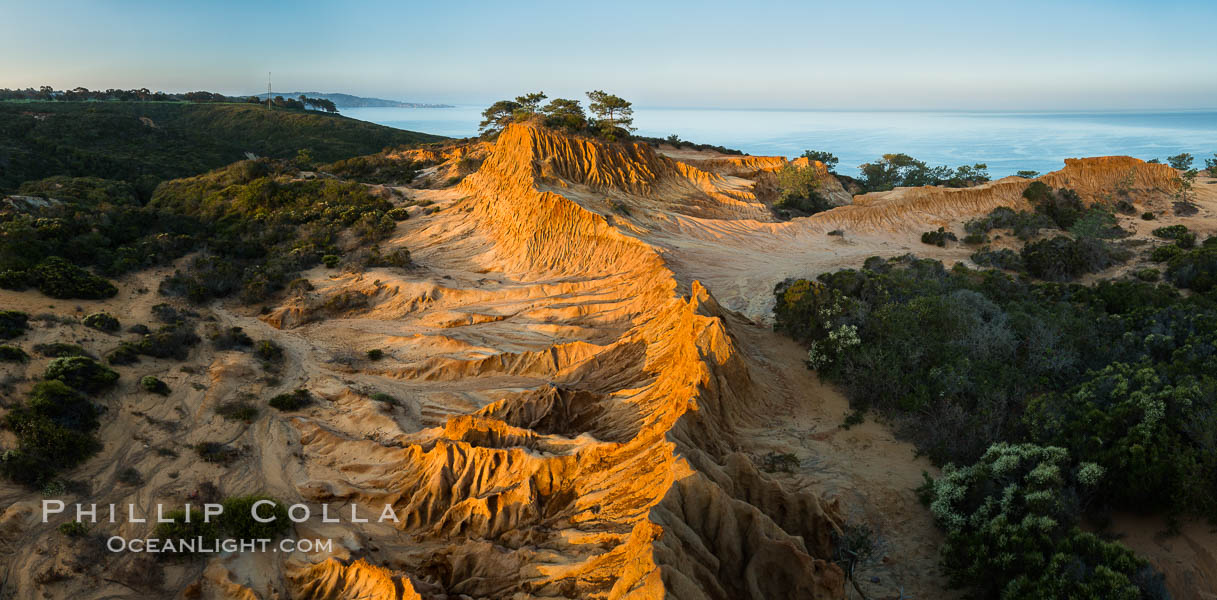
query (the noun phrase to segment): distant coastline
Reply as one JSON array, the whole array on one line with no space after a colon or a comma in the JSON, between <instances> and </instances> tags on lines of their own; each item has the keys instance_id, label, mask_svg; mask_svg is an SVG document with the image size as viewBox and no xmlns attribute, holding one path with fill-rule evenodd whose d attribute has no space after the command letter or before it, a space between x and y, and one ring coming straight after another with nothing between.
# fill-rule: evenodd
<instances>
[{"instance_id":1,"label":"distant coastline","mask_svg":"<svg viewBox=\"0 0 1217 600\"><path fill-rule=\"evenodd\" d=\"M453 108L453 105L409 102L377 98L363 97L341 93L324 93L312 91L304 92L275 93L271 94L288 98L295 98L302 95L312 98L330 99L338 109L346 108ZM254 95L265 100L267 96L266 92Z\"/></svg>"}]
</instances>

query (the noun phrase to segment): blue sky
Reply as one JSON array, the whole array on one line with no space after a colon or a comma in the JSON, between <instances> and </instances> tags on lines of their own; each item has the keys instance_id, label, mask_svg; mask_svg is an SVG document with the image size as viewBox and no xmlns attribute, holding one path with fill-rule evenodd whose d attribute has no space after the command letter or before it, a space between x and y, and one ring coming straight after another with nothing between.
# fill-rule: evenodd
<instances>
[{"instance_id":1,"label":"blue sky","mask_svg":"<svg viewBox=\"0 0 1217 600\"><path fill-rule=\"evenodd\" d=\"M546 1L514 4L454 1L335 2L68 0L0 0L0 87L144 87L174 91L201 89L231 93L264 91L267 71L272 71L276 89L342 92L407 100L475 104L540 88L553 96L581 97L585 90L604 88L646 106L753 108L956 109L1060 109L1217 108L1217 1L937 2L771 2L663 1L592 3Z\"/></svg>"}]
</instances>

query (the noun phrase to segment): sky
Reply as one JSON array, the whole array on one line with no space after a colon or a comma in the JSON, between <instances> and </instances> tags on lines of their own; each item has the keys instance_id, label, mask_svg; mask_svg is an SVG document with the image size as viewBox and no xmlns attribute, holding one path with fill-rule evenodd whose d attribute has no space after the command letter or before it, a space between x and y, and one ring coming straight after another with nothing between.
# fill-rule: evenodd
<instances>
[{"instance_id":1,"label":"sky","mask_svg":"<svg viewBox=\"0 0 1217 600\"><path fill-rule=\"evenodd\" d=\"M480 104L534 90L582 100L584 91L603 88L645 107L828 109L1041 110L1178 109L1217 107L1217 1L943 1L730 2L676 0L506 3L437 0L380 2L115 0L0 0L0 87L146 88L176 92L202 89L231 94L264 92L269 71L276 90L337 92L421 102Z\"/></svg>"}]
</instances>

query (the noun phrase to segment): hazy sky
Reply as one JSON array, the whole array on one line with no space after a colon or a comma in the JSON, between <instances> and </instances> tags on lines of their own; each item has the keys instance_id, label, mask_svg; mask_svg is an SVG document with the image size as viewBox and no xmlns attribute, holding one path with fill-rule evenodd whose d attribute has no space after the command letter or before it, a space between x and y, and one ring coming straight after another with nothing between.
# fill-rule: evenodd
<instances>
[{"instance_id":1,"label":"hazy sky","mask_svg":"<svg viewBox=\"0 0 1217 600\"><path fill-rule=\"evenodd\" d=\"M343 92L407 100L475 104L540 88L554 96L582 97L584 90L603 88L645 106L772 108L919 108L1002 109L1217 108L1217 1L898 1L772 2L663 1L494 3L435 0L378 2L114 0L0 0L0 87L144 87L169 91L208 90L235 94L264 91L269 70L277 90Z\"/></svg>"}]
</instances>

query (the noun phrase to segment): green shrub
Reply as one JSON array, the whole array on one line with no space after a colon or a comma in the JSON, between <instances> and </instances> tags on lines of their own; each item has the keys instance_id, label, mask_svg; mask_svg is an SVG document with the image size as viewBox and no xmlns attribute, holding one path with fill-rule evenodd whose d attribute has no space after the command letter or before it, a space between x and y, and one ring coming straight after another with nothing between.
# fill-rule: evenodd
<instances>
[{"instance_id":1,"label":"green shrub","mask_svg":"<svg viewBox=\"0 0 1217 600\"><path fill-rule=\"evenodd\" d=\"M116 472L116 479L118 482L126 485L135 486L142 484L144 480L142 475L139 471L132 467L125 467Z\"/></svg>"},{"instance_id":2,"label":"green shrub","mask_svg":"<svg viewBox=\"0 0 1217 600\"><path fill-rule=\"evenodd\" d=\"M97 452L101 445L91 433L98 425L96 408L81 394L58 381L46 381L35 386L26 402L12 409L4 418L4 424L18 439L18 448L0 453L0 474L11 480L37 488L53 480L59 471L73 468Z\"/></svg>"},{"instance_id":3,"label":"green shrub","mask_svg":"<svg viewBox=\"0 0 1217 600\"><path fill-rule=\"evenodd\" d=\"M327 268L337 268L341 261L341 258L336 255L329 254L322 256L321 261Z\"/></svg>"},{"instance_id":4,"label":"green shrub","mask_svg":"<svg viewBox=\"0 0 1217 600\"><path fill-rule=\"evenodd\" d=\"M254 349L255 355L260 359L267 362L274 363L282 361L284 357L284 351L278 344L271 340L261 340L255 344Z\"/></svg>"},{"instance_id":5,"label":"green shrub","mask_svg":"<svg viewBox=\"0 0 1217 600\"><path fill-rule=\"evenodd\" d=\"M800 463L794 454L786 453L770 452L761 457L760 465L762 470L769 473L774 473L778 472L791 473L795 472L798 468Z\"/></svg>"},{"instance_id":6,"label":"green shrub","mask_svg":"<svg viewBox=\"0 0 1217 600\"><path fill-rule=\"evenodd\" d=\"M219 523L224 532L234 539L272 539L287 532L291 527L286 505L273 498L262 494L226 498L221 504L223 508ZM254 505L260 501L270 501L271 505L261 504L257 506L258 516L264 519L273 518L270 522L261 523L254 519Z\"/></svg>"},{"instance_id":7,"label":"green shrub","mask_svg":"<svg viewBox=\"0 0 1217 600\"><path fill-rule=\"evenodd\" d=\"M968 221L964 225L965 230L974 241L995 229L1010 230L1018 239L1027 240L1036 236L1041 229L1054 227L1055 223L1048 216L1036 212L1018 211L1002 206L994 209L984 217Z\"/></svg>"},{"instance_id":8,"label":"green shrub","mask_svg":"<svg viewBox=\"0 0 1217 600\"><path fill-rule=\"evenodd\" d=\"M1186 251L1176 245L1172 245L1160 246L1154 249L1150 255L1150 259L1155 262L1166 262L1176 257L1186 253Z\"/></svg>"},{"instance_id":9,"label":"green shrub","mask_svg":"<svg viewBox=\"0 0 1217 600\"><path fill-rule=\"evenodd\" d=\"M1178 287L1204 293L1217 288L1217 245L1206 244L1202 248L1190 251L1179 250L1168 262L1166 277L1170 282Z\"/></svg>"},{"instance_id":10,"label":"green shrub","mask_svg":"<svg viewBox=\"0 0 1217 600\"><path fill-rule=\"evenodd\" d=\"M370 398L375 401L386 404L391 405L397 405L398 403L397 399L390 395L382 392L378 392L371 395Z\"/></svg>"},{"instance_id":11,"label":"green shrub","mask_svg":"<svg viewBox=\"0 0 1217 600\"><path fill-rule=\"evenodd\" d=\"M106 361L112 365L128 365L133 364L139 361L139 349L136 344L129 342L122 342L119 346L108 352L105 356Z\"/></svg>"},{"instance_id":12,"label":"green shrub","mask_svg":"<svg viewBox=\"0 0 1217 600\"><path fill-rule=\"evenodd\" d=\"M10 310L0 310L0 339L11 339L20 335L28 328L28 314L23 312Z\"/></svg>"},{"instance_id":13,"label":"green shrub","mask_svg":"<svg viewBox=\"0 0 1217 600\"><path fill-rule=\"evenodd\" d=\"M384 356L383 350L379 349L371 349L366 352L366 355L369 360L377 361L382 359Z\"/></svg>"},{"instance_id":14,"label":"green shrub","mask_svg":"<svg viewBox=\"0 0 1217 600\"><path fill-rule=\"evenodd\" d=\"M48 380L58 380L72 387L87 393L96 393L113 386L119 377L118 373L87 357L74 356L58 358L51 361L45 371L44 378Z\"/></svg>"},{"instance_id":15,"label":"green shrub","mask_svg":"<svg viewBox=\"0 0 1217 600\"><path fill-rule=\"evenodd\" d=\"M88 327L101 331L113 333L119 331L121 327L119 320L108 313L100 312L87 315L82 320L82 324Z\"/></svg>"},{"instance_id":16,"label":"green shrub","mask_svg":"<svg viewBox=\"0 0 1217 600\"><path fill-rule=\"evenodd\" d=\"M160 358L170 358L181 361L187 359L191 348L199 343L201 339L194 331L194 327L182 320L174 324L163 326L144 337L134 345L139 354Z\"/></svg>"},{"instance_id":17,"label":"green shrub","mask_svg":"<svg viewBox=\"0 0 1217 600\"><path fill-rule=\"evenodd\" d=\"M396 221L403 221L409 219L409 211L404 207L396 207L386 212L387 216Z\"/></svg>"},{"instance_id":18,"label":"green shrub","mask_svg":"<svg viewBox=\"0 0 1217 600\"><path fill-rule=\"evenodd\" d=\"M1103 598L1135 600L1148 597L1161 582L1144 561L1119 544L1107 542L1078 528L1078 505L1104 477L1104 469L1090 462L1074 466L1065 449L1024 444L994 444L976 464L966 467L947 466L938 480L928 480L922 492L938 525L947 533L941 561L954 586L971 588L978 598Z\"/></svg>"},{"instance_id":19,"label":"green shrub","mask_svg":"<svg viewBox=\"0 0 1217 600\"><path fill-rule=\"evenodd\" d=\"M293 392L281 394L275 396L268 401L269 405L274 408L281 411L293 411L298 410L307 406L312 403L312 394L306 389L298 389Z\"/></svg>"},{"instance_id":20,"label":"green shrub","mask_svg":"<svg viewBox=\"0 0 1217 600\"><path fill-rule=\"evenodd\" d=\"M47 258L28 271L27 278L31 285L47 296L62 299L104 299L117 295L117 288L107 280L97 276L60 257L53 256Z\"/></svg>"},{"instance_id":21,"label":"green shrub","mask_svg":"<svg viewBox=\"0 0 1217 600\"><path fill-rule=\"evenodd\" d=\"M67 537L74 538L80 538L86 536L89 530L88 526L84 523L79 521L69 521L61 524L58 528L59 533Z\"/></svg>"},{"instance_id":22,"label":"green shrub","mask_svg":"<svg viewBox=\"0 0 1217 600\"><path fill-rule=\"evenodd\" d=\"M1028 273L1038 278L1048 281L1068 281L1087 273L1097 272L1124 261L1128 258L1105 242L1092 238L1073 239L1062 236L1027 243L1020 253Z\"/></svg>"},{"instance_id":23,"label":"green shrub","mask_svg":"<svg viewBox=\"0 0 1217 600\"><path fill-rule=\"evenodd\" d=\"M59 426L78 431L87 432L92 431L99 426L97 409L85 396L76 390L57 380L38 382L31 391L24 405L13 410L8 416L10 428L17 430L16 420L32 418L44 418Z\"/></svg>"},{"instance_id":24,"label":"green shrub","mask_svg":"<svg viewBox=\"0 0 1217 600\"><path fill-rule=\"evenodd\" d=\"M149 375L141 378L140 381L140 386L147 392L164 396L168 396L171 391L169 387L165 382L154 376Z\"/></svg>"},{"instance_id":25,"label":"green shrub","mask_svg":"<svg viewBox=\"0 0 1217 600\"><path fill-rule=\"evenodd\" d=\"M374 246L364 260L364 266L369 268L380 267L386 267L405 268L412 265L412 259L409 250L403 247L396 248L386 254L381 254L380 250L378 246Z\"/></svg>"},{"instance_id":26,"label":"green shrub","mask_svg":"<svg viewBox=\"0 0 1217 600\"><path fill-rule=\"evenodd\" d=\"M1034 442L1064 447L1077 459L1102 465L1108 475L1093 489L1100 499L1118 506L1147 510L1167 509L1174 513L1217 514L1217 503L1209 490L1217 489L1217 441L1200 432L1217 432L1217 416L1211 408L1217 405L1217 379L1186 374L1172 376L1147 364L1113 363L1065 393L1049 393L1030 400L1023 419Z\"/></svg>"},{"instance_id":27,"label":"green shrub","mask_svg":"<svg viewBox=\"0 0 1217 600\"><path fill-rule=\"evenodd\" d=\"M8 345L0 345L0 362L28 362L29 358L28 354L22 349L19 347Z\"/></svg>"},{"instance_id":28,"label":"green shrub","mask_svg":"<svg viewBox=\"0 0 1217 600\"><path fill-rule=\"evenodd\" d=\"M1152 268L1143 268L1134 272L1134 276L1141 281L1150 282L1154 282L1160 280L1160 274L1159 270Z\"/></svg>"},{"instance_id":29,"label":"green shrub","mask_svg":"<svg viewBox=\"0 0 1217 600\"><path fill-rule=\"evenodd\" d=\"M1173 240L1178 239L1190 232L1187 227L1183 225L1177 224L1176 225L1166 226L1154 229L1151 233L1155 236L1164 239L1169 239Z\"/></svg>"},{"instance_id":30,"label":"green shrub","mask_svg":"<svg viewBox=\"0 0 1217 600\"><path fill-rule=\"evenodd\" d=\"M945 231L945 228L940 227L935 231L931 231L923 232L920 239L923 244L934 245L941 247L945 247L947 241L957 241L957 237L953 232Z\"/></svg>"},{"instance_id":31,"label":"green shrub","mask_svg":"<svg viewBox=\"0 0 1217 600\"><path fill-rule=\"evenodd\" d=\"M1082 215L1084 210L1080 196L1073 189L1061 188L1054 191L1050 186L1038 181L1034 181L1024 190L1023 195L1034 207L1037 212L1045 215L1061 229L1070 229Z\"/></svg>"},{"instance_id":32,"label":"green shrub","mask_svg":"<svg viewBox=\"0 0 1217 600\"><path fill-rule=\"evenodd\" d=\"M1119 226L1117 220L1113 214L1104 208L1096 206L1084 211L1069 229L1070 233L1077 237L1089 237L1103 239L1109 239L1127 237L1131 233Z\"/></svg>"},{"instance_id":33,"label":"green shrub","mask_svg":"<svg viewBox=\"0 0 1217 600\"><path fill-rule=\"evenodd\" d=\"M252 347L254 342L251 337L246 334L241 327L234 326L219 332L211 337L212 344L218 350L227 350Z\"/></svg>"},{"instance_id":34,"label":"green shrub","mask_svg":"<svg viewBox=\"0 0 1217 600\"><path fill-rule=\"evenodd\" d=\"M53 358L75 356L89 356L88 352L78 345L62 342L47 343L37 344L33 346L33 350L43 356Z\"/></svg>"},{"instance_id":35,"label":"green shrub","mask_svg":"<svg viewBox=\"0 0 1217 600\"><path fill-rule=\"evenodd\" d=\"M979 266L1016 271L1021 272L1026 269L1021 256L1016 252L1008 248L1004 248L993 250L988 247L985 247L971 255L971 260Z\"/></svg>"},{"instance_id":36,"label":"green shrub","mask_svg":"<svg viewBox=\"0 0 1217 600\"><path fill-rule=\"evenodd\" d=\"M818 172L813 166L800 167L787 162L776 172L779 200L773 205L780 216L803 216L818 213L832 208L831 204L819 192L821 184Z\"/></svg>"},{"instance_id":37,"label":"green shrub","mask_svg":"<svg viewBox=\"0 0 1217 600\"><path fill-rule=\"evenodd\" d=\"M1141 220L1150 221L1156 219L1154 213L1148 211L1141 214Z\"/></svg>"},{"instance_id":38,"label":"green shrub","mask_svg":"<svg viewBox=\"0 0 1217 600\"><path fill-rule=\"evenodd\" d=\"M194 449L199 458L203 461L227 466L239 458L241 454L239 450L219 442L202 442L195 445Z\"/></svg>"},{"instance_id":39,"label":"green shrub","mask_svg":"<svg viewBox=\"0 0 1217 600\"><path fill-rule=\"evenodd\" d=\"M249 402L242 400L235 400L226 402L217 405L216 413L227 420L242 421L248 422L252 421L256 418L259 412L258 408Z\"/></svg>"}]
</instances>

